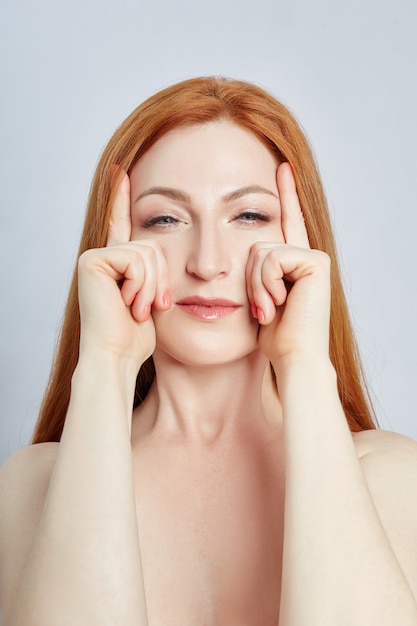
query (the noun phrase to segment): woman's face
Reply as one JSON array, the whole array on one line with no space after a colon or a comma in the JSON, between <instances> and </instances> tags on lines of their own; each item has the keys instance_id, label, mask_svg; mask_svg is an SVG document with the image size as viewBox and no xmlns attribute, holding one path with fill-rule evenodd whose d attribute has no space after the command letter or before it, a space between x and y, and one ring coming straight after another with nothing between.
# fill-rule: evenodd
<instances>
[{"instance_id":1,"label":"woman's face","mask_svg":"<svg viewBox=\"0 0 417 626\"><path fill-rule=\"evenodd\" d=\"M156 357L160 351L184 363L198 365L220 363L244 357L257 349L258 322L253 318L247 295L245 272L250 248L257 241L284 241L281 226L280 205L276 181L277 161L270 151L250 132L230 122L219 121L177 129L166 134L151 147L132 169L131 180L132 239L139 240L150 238L159 242L167 262L173 306L167 311L153 311L157 340Z\"/></svg>"}]
</instances>

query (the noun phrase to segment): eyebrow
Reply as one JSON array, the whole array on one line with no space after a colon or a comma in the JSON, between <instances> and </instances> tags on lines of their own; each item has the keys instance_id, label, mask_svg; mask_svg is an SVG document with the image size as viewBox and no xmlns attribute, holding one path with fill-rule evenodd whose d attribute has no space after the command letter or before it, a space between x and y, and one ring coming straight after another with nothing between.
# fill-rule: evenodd
<instances>
[{"instance_id":1,"label":"eyebrow","mask_svg":"<svg viewBox=\"0 0 417 626\"><path fill-rule=\"evenodd\" d=\"M147 196L152 195L161 195L177 201L191 204L191 197L186 193L180 190L174 188L155 186L157 187L152 187L138 195L134 202L135 203ZM270 195L278 199L278 195L267 188L257 185L251 185L236 190L223 196L222 201L226 203L233 201L247 195L254 194L261 194L259 193Z\"/></svg>"},{"instance_id":2,"label":"eyebrow","mask_svg":"<svg viewBox=\"0 0 417 626\"><path fill-rule=\"evenodd\" d=\"M255 194L265 194L270 195L278 199L278 195L266 188L258 185L253 185L251 186L243 187L223 196L223 202L230 202L246 195Z\"/></svg>"}]
</instances>

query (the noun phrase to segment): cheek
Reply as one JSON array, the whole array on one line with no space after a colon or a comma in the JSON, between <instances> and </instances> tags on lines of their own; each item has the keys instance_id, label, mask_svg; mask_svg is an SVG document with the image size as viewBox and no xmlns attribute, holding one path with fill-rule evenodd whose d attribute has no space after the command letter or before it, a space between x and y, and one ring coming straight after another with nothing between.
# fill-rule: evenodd
<instances>
[{"instance_id":1,"label":"cheek","mask_svg":"<svg viewBox=\"0 0 417 626\"><path fill-rule=\"evenodd\" d=\"M168 265L168 269L172 268L177 270L180 268L185 266L187 256L185 243L174 237L165 237L156 238L166 260Z\"/></svg>"},{"instance_id":2,"label":"cheek","mask_svg":"<svg viewBox=\"0 0 417 626\"><path fill-rule=\"evenodd\" d=\"M150 232L150 230L148 235L147 231L142 228L139 228L139 226L135 224L134 220L132 220L131 236L130 240L133 241L137 241L144 240L148 238L154 238Z\"/></svg>"},{"instance_id":3,"label":"cheek","mask_svg":"<svg viewBox=\"0 0 417 626\"><path fill-rule=\"evenodd\" d=\"M276 241L278 242L276 243L285 243L285 239L281 225L280 225L278 229L278 233Z\"/></svg>"},{"instance_id":4,"label":"cheek","mask_svg":"<svg viewBox=\"0 0 417 626\"><path fill-rule=\"evenodd\" d=\"M242 233L238 236L230 247L230 251L235 254L235 257L240 265L246 266L252 248L258 243L285 243L285 238L282 229L281 224L274 223L267 227L249 232Z\"/></svg>"},{"instance_id":5,"label":"cheek","mask_svg":"<svg viewBox=\"0 0 417 626\"><path fill-rule=\"evenodd\" d=\"M271 226L266 234L265 240L271 242L281 243L285 243L285 239L284 234L282 228L281 219L277 220L274 220L274 224L271 224Z\"/></svg>"}]
</instances>

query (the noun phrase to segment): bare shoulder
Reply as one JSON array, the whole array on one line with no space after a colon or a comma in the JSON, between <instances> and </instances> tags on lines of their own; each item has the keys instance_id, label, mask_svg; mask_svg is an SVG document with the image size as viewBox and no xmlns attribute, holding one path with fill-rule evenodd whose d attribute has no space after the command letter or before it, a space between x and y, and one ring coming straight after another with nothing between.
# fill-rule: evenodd
<instances>
[{"instance_id":1,"label":"bare shoulder","mask_svg":"<svg viewBox=\"0 0 417 626\"><path fill-rule=\"evenodd\" d=\"M372 493L380 499L385 495L386 504L388 507L391 499L393 505L399 505L401 498L404 507L413 508L415 512L416 524L417 522L417 442L410 438L394 432L379 430L370 430L354 434L353 438L359 460Z\"/></svg>"},{"instance_id":2,"label":"bare shoulder","mask_svg":"<svg viewBox=\"0 0 417 626\"><path fill-rule=\"evenodd\" d=\"M366 430L352 434L355 447L359 458L373 459L385 457L392 460L397 459L410 460L417 457L417 442L411 438L401 434L390 431L382 430Z\"/></svg>"},{"instance_id":3,"label":"bare shoulder","mask_svg":"<svg viewBox=\"0 0 417 626\"><path fill-rule=\"evenodd\" d=\"M388 431L373 430L355 434L353 438L362 469L372 498L391 545L415 593L417 594L417 442L410 438L403 435Z\"/></svg>"},{"instance_id":4,"label":"bare shoulder","mask_svg":"<svg viewBox=\"0 0 417 626\"><path fill-rule=\"evenodd\" d=\"M0 612L5 611L12 597L22 570L27 559L42 513L46 495L59 444L55 443L44 443L30 446L21 449L8 459L0 471Z\"/></svg>"},{"instance_id":5,"label":"bare shoulder","mask_svg":"<svg viewBox=\"0 0 417 626\"><path fill-rule=\"evenodd\" d=\"M22 505L29 495L31 500L42 493L42 487L48 486L44 484L49 482L50 475L54 465L59 444L50 442L32 445L22 448L8 459L0 470L0 521L8 516L8 512L16 505Z\"/></svg>"}]
</instances>

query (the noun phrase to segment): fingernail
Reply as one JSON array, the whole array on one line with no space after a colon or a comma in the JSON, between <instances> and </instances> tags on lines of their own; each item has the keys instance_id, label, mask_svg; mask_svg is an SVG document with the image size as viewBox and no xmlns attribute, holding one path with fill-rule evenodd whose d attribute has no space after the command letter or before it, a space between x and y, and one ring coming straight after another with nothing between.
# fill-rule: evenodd
<instances>
[{"instance_id":1,"label":"fingernail","mask_svg":"<svg viewBox=\"0 0 417 626\"><path fill-rule=\"evenodd\" d=\"M149 317L151 309L151 305L149 304L145 306L144 305L143 312L143 318L145 322Z\"/></svg>"},{"instance_id":2,"label":"fingernail","mask_svg":"<svg viewBox=\"0 0 417 626\"><path fill-rule=\"evenodd\" d=\"M166 290L163 295L162 300L164 307L169 308L170 308L171 304L171 298L169 290Z\"/></svg>"},{"instance_id":3,"label":"fingernail","mask_svg":"<svg viewBox=\"0 0 417 626\"><path fill-rule=\"evenodd\" d=\"M254 302L251 302L251 309L253 317L257 319L257 310L256 306Z\"/></svg>"},{"instance_id":4,"label":"fingernail","mask_svg":"<svg viewBox=\"0 0 417 626\"><path fill-rule=\"evenodd\" d=\"M259 307L258 306L256 310L257 314L256 316L260 323L263 323L265 320L265 316L263 310Z\"/></svg>"},{"instance_id":5,"label":"fingernail","mask_svg":"<svg viewBox=\"0 0 417 626\"><path fill-rule=\"evenodd\" d=\"M127 302L127 306L131 306L136 296L136 293L133 293L130 297L128 301Z\"/></svg>"}]
</instances>

